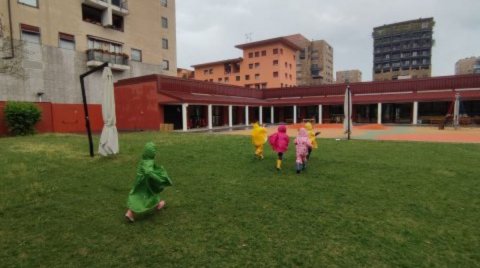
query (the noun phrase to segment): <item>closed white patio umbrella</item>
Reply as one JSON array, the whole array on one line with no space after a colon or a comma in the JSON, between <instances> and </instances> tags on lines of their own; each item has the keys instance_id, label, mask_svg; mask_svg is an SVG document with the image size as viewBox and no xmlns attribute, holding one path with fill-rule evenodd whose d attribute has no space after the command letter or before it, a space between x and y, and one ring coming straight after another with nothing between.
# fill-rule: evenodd
<instances>
[{"instance_id":1,"label":"closed white patio umbrella","mask_svg":"<svg viewBox=\"0 0 480 268\"><path fill-rule=\"evenodd\" d=\"M113 77L111 70L108 66L103 71L102 78L104 95L102 105L102 113L104 125L100 139L99 150L99 154L105 156L117 154L119 152L118 135L116 125L115 102L114 98Z\"/></svg>"},{"instance_id":2,"label":"closed white patio umbrella","mask_svg":"<svg viewBox=\"0 0 480 268\"><path fill-rule=\"evenodd\" d=\"M352 101L351 92L349 87L348 85L345 92L344 105L344 123L343 121L344 132L347 136L348 140L350 137L352 126L352 119L351 121L352 113Z\"/></svg>"},{"instance_id":3,"label":"closed white patio umbrella","mask_svg":"<svg viewBox=\"0 0 480 268\"><path fill-rule=\"evenodd\" d=\"M459 125L460 109L460 94L457 93L455 96L454 108L453 121L454 128L457 129Z\"/></svg>"}]
</instances>

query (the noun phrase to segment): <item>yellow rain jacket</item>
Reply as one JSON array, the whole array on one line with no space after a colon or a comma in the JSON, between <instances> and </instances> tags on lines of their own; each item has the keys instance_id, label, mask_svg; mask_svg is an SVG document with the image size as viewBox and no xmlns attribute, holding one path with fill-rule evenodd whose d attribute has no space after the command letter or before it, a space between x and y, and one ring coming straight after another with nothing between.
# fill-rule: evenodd
<instances>
[{"instance_id":1,"label":"yellow rain jacket","mask_svg":"<svg viewBox=\"0 0 480 268\"><path fill-rule=\"evenodd\" d=\"M257 123L256 122L253 126L252 135L252 141L253 145L258 146L260 146L264 144L267 140L267 133L266 128L262 127Z\"/></svg>"},{"instance_id":2,"label":"yellow rain jacket","mask_svg":"<svg viewBox=\"0 0 480 268\"><path fill-rule=\"evenodd\" d=\"M308 121L305 125L306 131L307 129L308 136L312 145L312 146L314 149L318 148L318 144L317 144L315 132L311 123L309 122Z\"/></svg>"}]
</instances>

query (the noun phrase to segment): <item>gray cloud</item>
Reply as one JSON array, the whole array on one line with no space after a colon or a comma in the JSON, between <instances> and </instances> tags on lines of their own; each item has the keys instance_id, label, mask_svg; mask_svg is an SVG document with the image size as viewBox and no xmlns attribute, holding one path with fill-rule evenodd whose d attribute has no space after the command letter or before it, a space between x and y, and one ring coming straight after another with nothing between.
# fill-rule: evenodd
<instances>
[{"instance_id":1,"label":"gray cloud","mask_svg":"<svg viewBox=\"0 0 480 268\"><path fill-rule=\"evenodd\" d=\"M235 44L246 43L245 33L252 33L253 41L299 33L310 39L324 39L334 47L334 70L361 69L365 81L371 80L373 41L371 35L373 27L413 19L431 17L435 18L434 38L436 43L433 49L433 76L454 74L454 64L458 59L473 56L480 56L480 0L460 0L456 1L440 0L409 0L395 1L363 0L345 0L331 1L309 0L284 1L274 0L239 0L235 1L217 0L202 1L194 0L178 0L177 5L177 36L178 66L185 68L195 64L241 56L241 50L234 48Z\"/></svg>"}]
</instances>

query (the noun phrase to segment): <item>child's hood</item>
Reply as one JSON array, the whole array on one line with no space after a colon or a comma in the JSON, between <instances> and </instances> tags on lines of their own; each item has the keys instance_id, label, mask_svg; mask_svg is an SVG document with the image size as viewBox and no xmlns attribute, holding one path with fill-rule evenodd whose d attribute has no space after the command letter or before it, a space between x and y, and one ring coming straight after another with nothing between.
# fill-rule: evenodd
<instances>
[{"instance_id":1,"label":"child's hood","mask_svg":"<svg viewBox=\"0 0 480 268\"><path fill-rule=\"evenodd\" d=\"M153 142L149 142L147 143L146 143L142 157L143 160L150 160L155 158L156 152L156 146Z\"/></svg>"},{"instance_id":2,"label":"child's hood","mask_svg":"<svg viewBox=\"0 0 480 268\"><path fill-rule=\"evenodd\" d=\"M300 128L298 133L298 137L308 137L308 136L307 132L305 128Z\"/></svg>"},{"instance_id":3,"label":"child's hood","mask_svg":"<svg viewBox=\"0 0 480 268\"><path fill-rule=\"evenodd\" d=\"M278 132L282 133L286 133L287 129L285 125L280 125L278 128Z\"/></svg>"}]
</instances>

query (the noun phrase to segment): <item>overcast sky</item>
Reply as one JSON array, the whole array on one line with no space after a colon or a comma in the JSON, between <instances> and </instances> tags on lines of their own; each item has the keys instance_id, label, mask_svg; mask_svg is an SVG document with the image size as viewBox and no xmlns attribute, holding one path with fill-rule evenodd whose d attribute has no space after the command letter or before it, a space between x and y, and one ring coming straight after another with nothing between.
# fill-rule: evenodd
<instances>
[{"instance_id":1,"label":"overcast sky","mask_svg":"<svg viewBox=\"0 0 480 268\"><path fill-rule=\"evenodd\" d=\"M362 71L364 81L372 81L373 42L371 34L374 27L411 19L434 17L436 24L434 30L435 43L432 61L434 76L454 74L454 63L459 59L472 56L480 56L480 0L411 0L391 1L369 0L339 0L335 1L317 0L298 0L292 1L279 0L176 0L178 68L190 68L191 65L242 56L242 51L233 47L247 41L245 34L251 33L252 41L299 33L310 39L325 39L334 49L334 70L358 69Z\"/></svg>"}]
</instances>

